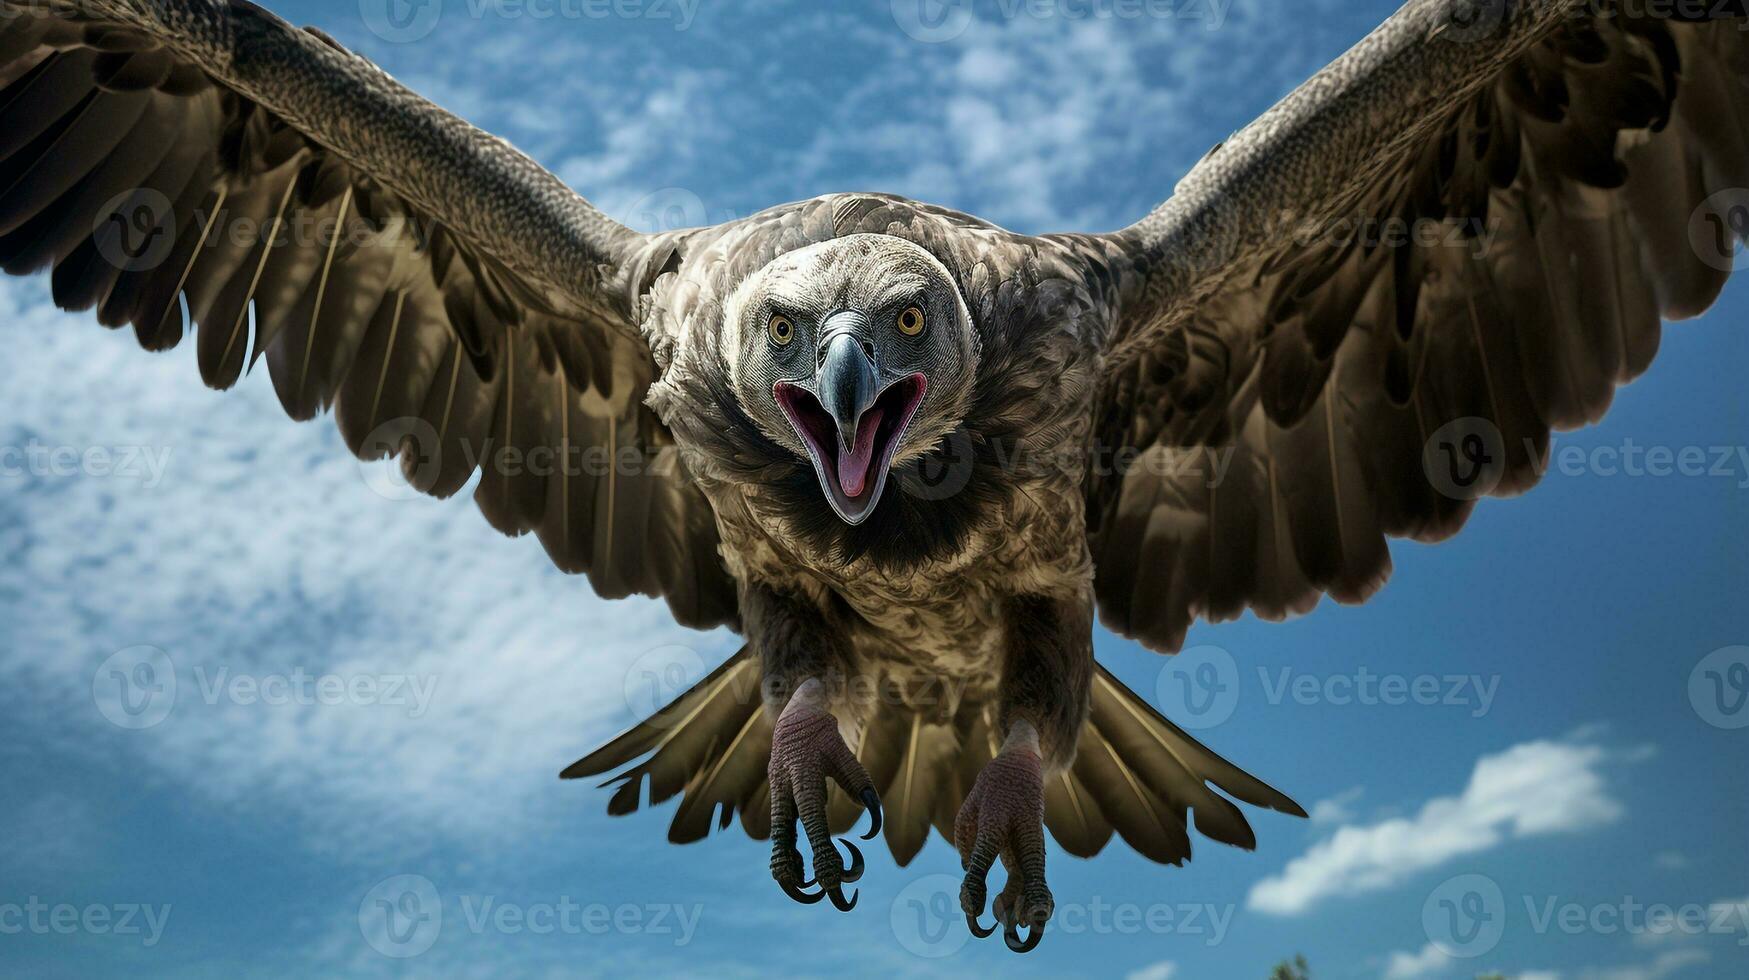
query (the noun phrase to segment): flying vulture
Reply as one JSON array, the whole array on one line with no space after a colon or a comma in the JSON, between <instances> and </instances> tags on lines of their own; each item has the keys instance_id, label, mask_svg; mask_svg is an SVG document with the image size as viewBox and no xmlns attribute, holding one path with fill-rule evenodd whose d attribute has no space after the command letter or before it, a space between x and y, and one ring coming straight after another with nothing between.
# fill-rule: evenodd
<instances>
[{"instance_id":1,"label":"flying vulture","mask_svg":"<svg viewBox=\"0 0 1749 980\"><path fill-rule=\"evenodd\" d=\"M1718 297L1749 216L1749 32L1715 0L1660 4L1415 0L1259 118L1209 152L1152 214L1112 234L1020 235L953 210L877 193L830 194L705 228L642 235L617 224L521 153L419 97L323 33L295 28L245 0L0 0L0 265L17 276L51 269L53 300L163 351L194 330L202 380L226 389L261 360L288 415L303 420L328 410L361 458L398 456L412 485L442 497L471 486L484 518L506 534L536 533L555 563L608 596L663 596L681 624L739 630L746 647L673 704L564 772L573 777L620 770L613 814L682 795L669 837L690 842L733 820L772 845L771 874L793 899L850 907L864 860L831 842L867 812L903 865L936 827L962 852L964 912L981 936L987 872L999 856L1009 876L992 909L1014 949L1036 946L1053 905L1044 877L1045 828L1070 855L1094 855L1115 835L1156 862L1188 858L1189 830L1249 849L1256 839L1233 800L1303 816L1297 804L1190 738L1094 662L1092 620L1163 653L1178 649L1192 620L1303 614L1321 598L1360 603L1389 575L1388 536L1434 541L1456 533L1481 495L1519 493L1537 481L1552 431L1595 421L1657 352L1662 319L1696 316Z\"/></svg>"}]
</instances>

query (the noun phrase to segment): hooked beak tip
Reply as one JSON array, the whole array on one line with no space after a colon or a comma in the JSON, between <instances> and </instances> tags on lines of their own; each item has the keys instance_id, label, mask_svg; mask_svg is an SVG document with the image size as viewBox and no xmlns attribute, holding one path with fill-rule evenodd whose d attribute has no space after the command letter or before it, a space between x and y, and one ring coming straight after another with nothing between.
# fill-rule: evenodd
<instances>
[{"instance_id":1,"label":"hooked beak tip","mask_svg":"<svg viewBox=\"0 0 1749 980\"><path fill-rule=\"evenodd\" d=\"M818 372L818 394L821 402L834 421L841 444L848 450L854 446L862 414L875 402L878 395L876 373L868 353L855 337L847 333L840 333L828 340Z\"/></svg>"}]
</instances>

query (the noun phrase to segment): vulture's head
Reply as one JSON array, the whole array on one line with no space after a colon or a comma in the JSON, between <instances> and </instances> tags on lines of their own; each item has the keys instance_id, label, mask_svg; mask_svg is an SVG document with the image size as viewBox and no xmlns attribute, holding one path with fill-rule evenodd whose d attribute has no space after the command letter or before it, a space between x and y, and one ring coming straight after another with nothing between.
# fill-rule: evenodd
<instances>
[{"instance_id":1,"label":"vulture's head","mask_svg":"<svg viewBox=\"0 0 1749 980\"><path fill-rule=\"evenodd\" d=\"M725 339L734 391L744 410L773 439L812 464L823 495L840 518L853 526L869 518L886 489L890 470L900 461L929 450L958 425L967 405L976 373L978 346L970 315L948 271L936 257L914 243L889 235L859 234L823 242L783 254L739 284L725 308Z\"/></svg>"}]
</instances>

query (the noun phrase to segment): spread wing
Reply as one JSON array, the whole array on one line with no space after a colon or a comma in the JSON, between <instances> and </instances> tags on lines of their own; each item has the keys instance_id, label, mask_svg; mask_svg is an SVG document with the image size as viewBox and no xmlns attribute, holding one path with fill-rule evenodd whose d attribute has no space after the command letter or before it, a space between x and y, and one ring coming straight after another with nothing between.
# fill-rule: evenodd
<instances>
[{"instance_id":1,"label":"spread wing","mask_svg":"<svg viewBox=\"0 0 1749 980\"><path fill-rule=\"evenodd\" d=\"M365 60L240 0L83 0L77 4L0 0L0 267L17 276L52 268L53 298L65 310L91 310L106 327L131 326L146 349L169 349L197 325L198 365L207 385L227 389L262 359L286 412L300 420L331 407L348 446L365 459L400 454L410 485L439 496L454 494L481 470L475 498L490 523L508 535L534 531L561 569L588 573L601 595L665 595L681 622L704 627L735 620L734 590L717 553L717 532L708 504L680 467L670 435L642 403L656 368L631 311L641 287L674 252L665 239L638 235L609 220L526 157L412 94Z\"/></svg>"},{"instance_id":2,"label":"spread wing","mask_svg":"<svg viewBox=\"0 0 1749 980\"><path fill-rule=\"evenodd\" d=\"M1108 625L1157 649L1177 649L1194 617L1229 619L1249 608L1270 619L1306 611L1325 593L1344 603L1363 601L1390 573L1387 535L1437 541L1458 531L1480 495L1519 493L1537 482L1552 430L1592 423L1655 356L1663 318L1693 317L1713 303L1728 275L1735 236L1749 227L1749 37L1741 21L1694 23L1636 15L1646 6L1552 2L1460 4L1416 1L1193 168L1171 199L1139 223L1113 235L1064 238L1091 255L1114 310L1107 376L1094 423L1107 466L1090 476L1088 508L1099 608Z\"/></svg>"}]
</instances>

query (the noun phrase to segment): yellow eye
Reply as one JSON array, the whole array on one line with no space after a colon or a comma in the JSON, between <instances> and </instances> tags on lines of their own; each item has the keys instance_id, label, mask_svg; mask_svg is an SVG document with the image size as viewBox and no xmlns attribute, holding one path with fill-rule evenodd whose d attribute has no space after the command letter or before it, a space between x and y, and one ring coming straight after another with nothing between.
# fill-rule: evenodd
<instances>
[{"instance_id":1,"label":"yellow eye","mask_svg":"<svg viewBox=\"0 0 1749 980\"><path fill-rule=\"evenodd\" d=\"M897 319L898 328L905 336L917 336L923 332L925 325L925 314L919 307L913 306L904 310Z\"/></svg>"},{"instance_id":2,"label":"yellow eye","mask_svg":"<svg viewBox=\"0 0 1749 980\"><path fill-rule=\"evenodd\" d=\"M768 332L772 340L780 346L788 345L793 339L795 335L795 328L793 322L787 317L781 314L773 314L768 323Z\"/></svg>"}]
</instances>

